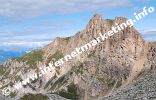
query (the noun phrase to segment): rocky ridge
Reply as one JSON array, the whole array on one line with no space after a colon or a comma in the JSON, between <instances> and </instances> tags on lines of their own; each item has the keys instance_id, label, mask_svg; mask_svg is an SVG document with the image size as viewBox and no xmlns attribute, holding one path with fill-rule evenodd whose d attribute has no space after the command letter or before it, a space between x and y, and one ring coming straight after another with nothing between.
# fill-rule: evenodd
<instances>
[{"instance_id":1,"label":"rocky ridge","mask_svg":"<svg viewBox=\"0 0 156 100\"><path fill-rule=\"evenodd\" d=\"M127 28L119 32L101 43L95 47L82 54L69 62L65 63L61 68L56 68L57 75L53 77L51 72L39 79L25 87L24 87L19 91L10 95L14 99L22 98L22 96L29 94L41 94L49 97L42 100L48 100L48 98L51 100L61 100L60 98L76 100L95 100L99 99L113 100L130 100L134 98L134 95L131 96L130 93L124 92L130 90L128 89L132 89L131 93L137 94L135 89L134 84L138 84L135 86L138 87L143 84L147 85L146 79L151 79L151 84L153 85L155 80L154 79L155 74L153 74L156 66L156 54L156 43L149 43L144 41L139 32L136 31L134 27L127 27ZM109 19L103 19L100 15L96 14L89 22L89 23L84 30L71 37L61 38L57 38L51 43L40 50L36 50L20 58L10 60L1 65L1 69L0 73L1 75L0 79L1 79L0 83L4 85L0 88L3 88L25 78L25 73L30 73L37 72L38 74L39 67L45 67L48 63L53 62L59 59L65 55L72 52L74 48L79 47L87 43L100 35L97 33L104 33L110 30L112 26L116 23L122 23L126 21L126 18L121 17L117 17L113 20ZM141 94L142 98L147 97L147 96ZM141 92L148 94L150 92ZM143 74L150 75L147 77ZM149 73L152 71L153 73Z\"/></svg>"}]
</instances>

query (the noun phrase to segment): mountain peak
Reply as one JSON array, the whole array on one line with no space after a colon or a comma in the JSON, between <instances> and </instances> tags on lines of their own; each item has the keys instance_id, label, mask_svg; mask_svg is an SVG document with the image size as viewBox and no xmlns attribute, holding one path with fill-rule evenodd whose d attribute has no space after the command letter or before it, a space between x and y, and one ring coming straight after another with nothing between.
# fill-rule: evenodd
<instances>
[{"instance_id":1,"label":"mountain peak","mask_svg":"<svg viewBox=\"0 0 156 100\"><path fill-rule=\"evenodd\" d=\"M98 14L95 14L92 19L102 19L102 15Z\"/></svg>"},{"instance_id":2,"label":"mountain peak","mask_svg":"<svg viewBox=\"0 0 156 100\"><path fill-rule=\"evenodd\" d=\"M99 14L95 14L90 21L90 22L101 21L102 21L102 16Z\"/></svg>"},{"instance_id":3,"label":"mountain peak","mask_svg":"<svg viewBox=\"0 0 156 100\"><path fill-rule=\"evenodd\" d=\"M93 29L100 28L102 24L103 20L102 16L98 14L95 14L91 19L88 24L87 27L87 29Z\"/></svg>"}]
</instances>

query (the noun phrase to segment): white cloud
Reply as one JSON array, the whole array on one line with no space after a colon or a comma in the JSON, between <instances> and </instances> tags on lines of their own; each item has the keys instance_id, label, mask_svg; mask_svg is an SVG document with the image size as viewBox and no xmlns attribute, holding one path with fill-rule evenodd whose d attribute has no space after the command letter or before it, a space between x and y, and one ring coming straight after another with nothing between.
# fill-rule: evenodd
<instances>
[{"instance_id":1,"label":"white cloud","mask_svg":"<svg viewBox=\"0 0 156 100\"><path fill-rule=\"evenodd\" d=\"M129 0L119 0L121 1L115 0L0 0L0 16L4 16L16 18L30 18L34 17L51 13L62 13L79 12L89 10L94 10L100 8L111 7L124 6L128 4L129 4Z\"/></svg>"},{"instance_id":2,"label":"white cloud","mask_svg":"<svg viewBox=\"0 0 156 100\"><path fill-rule=\"evenodd\" d=\"M35 49L40 48L50 43L52 41L10 41L6 42L2 42L0 43L0 47L1 49L0 50L9 51L23 51Z\"/></svg>"},{"instance_id":3,"label":"white cloud","mask_svg":"<svg viewBox=\"0 0 156 100\"><path fill-rule=\"evenodd\" d=\"M142 35L146 41L156 41L156 30L154 29L150 29L152 30L143 30L139 31L143 34Z\"/></svg>"}]
</instances>

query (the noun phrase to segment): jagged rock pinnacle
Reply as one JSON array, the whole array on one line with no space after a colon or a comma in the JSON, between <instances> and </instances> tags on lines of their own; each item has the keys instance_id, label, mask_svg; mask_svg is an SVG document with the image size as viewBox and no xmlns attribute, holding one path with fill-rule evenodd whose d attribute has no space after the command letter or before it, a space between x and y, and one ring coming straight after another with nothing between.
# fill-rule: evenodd
<instances>
[{"instance_id":1,"label":"jagged rock pinnacle","mask_svg":"<svg viewBox=\"0 0 156 100\"><path fill-rule=\"evenodd\" d=\"M90 19L90 23L93 22L98 21L102 21L102 16L98 14L95 14L91 20Z\"/></svg>"},{"instance_id":2,"label":"jagged rock pinnacle","mask_svg":"<svg viewBox=\"0 0 156 100\"><path fill-rule=\"evenodd\" d=\"M92 29L96 29L100 27L101 27L103 20L102 16L98 14L95 14L89 22L87 26L87 30Z\"/></svg>"},{"instance_id":3,"label":"jagged rock pinnacle","mask_svg":"<svg viewBox=\"0 0 156 100\"><path fill-rule=\"evenodd\" d=\"M98 19L102 19L102 16L100 14L96 14L93 16L93 20L94 18Z\"/></svg>"}]
</instances>

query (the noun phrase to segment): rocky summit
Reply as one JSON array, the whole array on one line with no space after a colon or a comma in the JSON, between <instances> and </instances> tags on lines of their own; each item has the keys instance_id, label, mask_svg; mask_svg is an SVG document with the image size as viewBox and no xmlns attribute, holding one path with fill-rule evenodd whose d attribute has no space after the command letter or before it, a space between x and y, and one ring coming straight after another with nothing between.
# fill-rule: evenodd
<instances>
[{"instance_id":1,"label":"rocky summit","mask_svg":"<svg viewBox=\"0 0 156 100\"><path fill-rule=\"evenodd\" d=\"M115 34L104 41L68 62L66 62L60 67L56 67L56 75L53 76L51 72L36 80L26 86L24 86L18 91L11 93L9 97L0 96L1 100L156 100L156 42L145 42L140 33L133 27L128 27L123 30ZM96 14L89 22L85 29L80 32L76 33L74 36L63 38L58 37L51 43L41 49L33 51L19 58L9 60L2 64L0 70L0 83L1 85L0 90L8 86L11 86L15 83L25 79L25 73L32 73L34 72L39 73L40 69L38 68L46 66L50 63L55 61L72 52L75 48L80 47L85 44L89 42L99 36L99 33L105 33L110 30L112 26L124 22L128 19L121 17L117 17L114 19L103 19L101 15Z\"/></svg>"}]
</instances>

